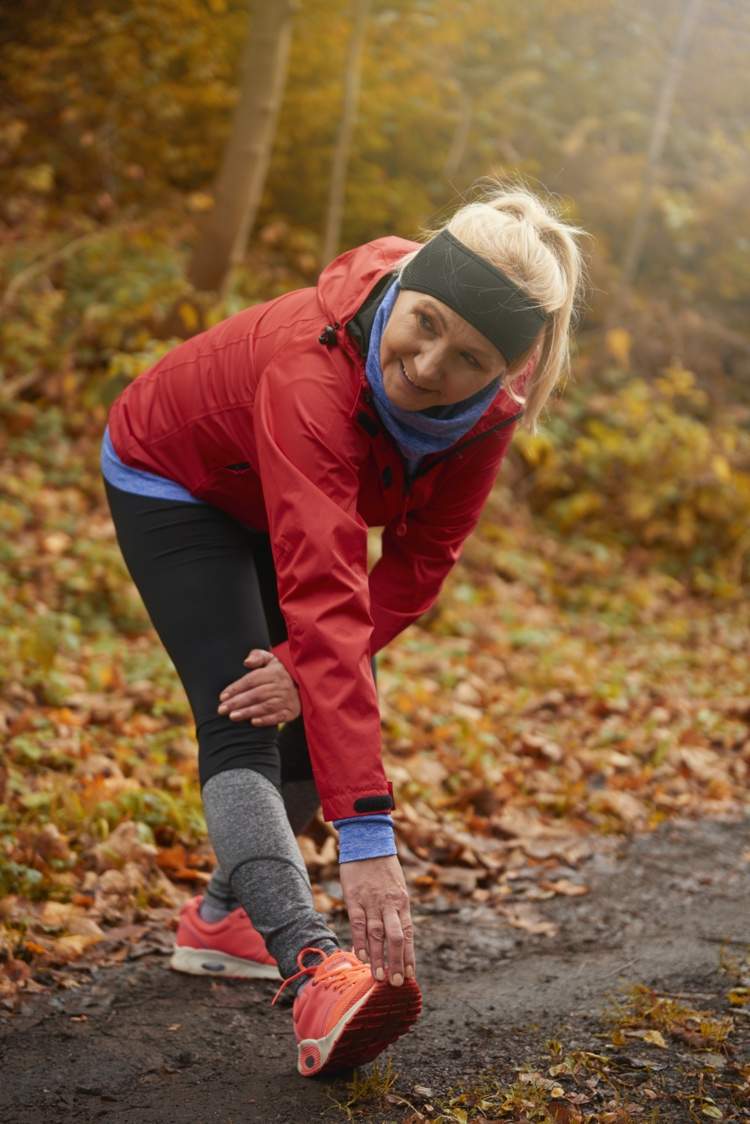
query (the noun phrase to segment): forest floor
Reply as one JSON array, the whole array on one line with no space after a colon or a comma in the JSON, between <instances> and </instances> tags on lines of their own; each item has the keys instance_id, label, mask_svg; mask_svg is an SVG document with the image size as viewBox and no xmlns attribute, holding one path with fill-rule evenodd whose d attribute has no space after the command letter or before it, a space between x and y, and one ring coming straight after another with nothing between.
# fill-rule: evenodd
<instances>
[{"instance_id":1,"label":"forest floor","mask_svg":"<svg viewBox=\"0 0 750 1124\"><path fill-rule=\"evenodd\" d=\"M243 1121L464 1121L473 1120L562 1122L750 1120L750 1007L746 1006L750 937L750 819L673 821L628 841L602 838L580 868L590 892L584 896L557 896L539 906L554 936L516 930L482 904L421 903L416 906L420 979L425 1011L414 1030L387 1051L391 1063L370 1068L370 1083L350 1074L306 1081L297 1075L289 1008L270 1008L273 984L198 979L169 971L166 955L173 935L165 928L132 946L128 959L113 967L76 964L76 987L27 996L15 1012L0 1015L0 1119L9 1124L137 1121L142 1124L239 1124Z\"/></svg>"},{"instance_id":2,"label":"forest floor","mask_svg":"<svg viewBox=\"0 0 750 1124\"><path fill-rule=\"evenodd\" d=\"M0 509L5 575L0 583L0 618L6 643L0 672L0 733L5 741L0 769L0 1122L7 1124L98 1121L179 1124L344 1120L602 1124L750 1120L750 694L750 600L726 593L707 596L639 550L552 532L500 488L432 611L378 657L378 683L387 771L397 787L396 827L417 926L424 1016L380 1065L325 1081L299 1078L288 1009L270 1007L272 985L196 979L170 972L167 960L180 901L205 886L212 864L195 776L195 746L184 696L121 564L98 476L94 416L71 436L62 414L20 404L0 464L11 498ZM300 841L318 907L344 929L333 830L319 820Z\"/></svg>"}]
</instances>

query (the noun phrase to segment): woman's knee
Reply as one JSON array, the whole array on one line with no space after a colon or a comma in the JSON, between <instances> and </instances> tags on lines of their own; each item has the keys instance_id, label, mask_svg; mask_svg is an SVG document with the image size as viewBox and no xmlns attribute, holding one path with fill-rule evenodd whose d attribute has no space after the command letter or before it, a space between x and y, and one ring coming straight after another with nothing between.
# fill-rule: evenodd
<instances>
[{"instance_id":1,"label":"woman's knee","mask_svg":"<svg viewBox=\"0 0 750 1124\"><path fill-rule=\"evenodd\" d=\"M211 777L219 773L234 769L249 768L263 775L277 787L281 785L281 768L279 750L277 742L278 726L254 727L246 722L238 723L219 715L199 724L197 730L199 753L198 761L201 789Z\"/></svg>"}]
</instances>

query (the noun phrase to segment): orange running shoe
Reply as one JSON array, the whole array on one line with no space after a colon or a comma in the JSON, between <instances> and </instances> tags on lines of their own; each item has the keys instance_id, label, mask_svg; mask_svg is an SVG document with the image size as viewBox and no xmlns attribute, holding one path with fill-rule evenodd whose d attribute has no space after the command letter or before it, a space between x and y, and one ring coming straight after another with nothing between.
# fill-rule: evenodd
<instances>
[{"instance_id":1,"label":"orange running shoe","mask_svg":"<svg viewBox=\"0 0 750 1124\"><path fill-rule=\"evenodd\" d=\"M199 913L200 895L183 904L170 965L173 969L192 974L254 979L279 979L277 963L270 955L261 936L252 924L243 907L238 907L217 923L209 923L201 918Z\"/></svg>"},{"instance_id":2,"label":"orange running shoe","mask_svg":"<svg viewBox=\"0 0 750 1124\"><path fill-rule=\"evenodd\" d=\"M408 977L399 987L373 979L369 965L360 962L353 952L341 950L328 954L318 948L305 948L298 954L297 962L302 970L284 982L274 998L274 1004L286 985L304 975L311 977L310 982L298 993L293 1006L294 1029L298 1045L298 1072L305 1077L351 1068L371 1061L391 1043L409 1030L420 1014L422 1002L420 990L415 980ZM307 953L318 953L322 960L313 965L305 967L302 959Z\"/></svg>"}]
</instances>

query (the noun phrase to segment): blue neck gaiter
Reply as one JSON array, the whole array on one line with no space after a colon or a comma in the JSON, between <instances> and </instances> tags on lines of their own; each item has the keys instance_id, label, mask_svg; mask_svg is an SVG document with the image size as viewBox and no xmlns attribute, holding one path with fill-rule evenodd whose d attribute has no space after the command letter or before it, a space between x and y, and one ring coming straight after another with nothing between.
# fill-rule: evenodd
<instances>
[{"instance_id":1,"label":"blue neck gaiter","mask_svg":"<svg viewBox=\"0 0 750 1124\"><path fill-rule=\"evenodd\" d=\"M484 388L470 397L447 407L433 407L418 411L405 410L392 403L385 390L380 362L380 349L382 334L400 290L399 281L395 281L386 291L373 321L366 360L366 375L373 394L377 411L384 425L399 446L409 465L410 474L414 473L422 456L448 448L472 428L494 399L501 385L499 376Z\"/></svg>"}]
</instances>

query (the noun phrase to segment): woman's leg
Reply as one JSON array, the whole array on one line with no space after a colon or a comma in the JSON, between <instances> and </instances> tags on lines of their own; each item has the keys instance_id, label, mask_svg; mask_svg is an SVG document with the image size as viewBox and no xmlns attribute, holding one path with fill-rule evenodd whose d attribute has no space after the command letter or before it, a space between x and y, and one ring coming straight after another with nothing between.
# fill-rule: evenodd
<instances>
[{"instance_id":1,"label":"woman's leg","mask_svg":"<svg viewBox=\"0 0 750 1124\"><path fill-rule=\"evenodd\" d=\"M278 733L277 742L281 760L281 793L287 816L295 836L302 834L312 819L320 803L312 772L302 716L285 724ZM253 556L271 647L287 639L286 625L279 604L275 570L269 536L258 534L254 539ZM207 920L218 919L239 905L229 882L221 867L217 865L205 890L202 910Z\"/></svg>"},{"instance_id":2,"label":"woman's leg","mask_svg":"<svg viewBox=\"0 0 750 1124\"><path fill-rule=\"evenodd\" d=\"M254 727L217 714L218 695L226 685L246 672L243 661L251 647L269 647L269 638L254 559L259 537L210 505L181 503L126 493L107 485L106 490L122 553L154 625L182 680L193 712L199 744L199 771L208 830L220 867L286 977L295 972L297 951L310 943L331 951L339 942L314 909L308 876L279 792L281 773L276 727Z\"/></svg>"},{"instance_id":3,"label":"woman's leg","mask_svg":"<svg viewBox=\"0 0 750 1124\"><path fill-rule=\"evenodd\" d=\"M303 834L313 817L320 803L314 780L310 778L301 780L281 781L281 794L286 815L295 836ZM218 920L241 905L221 867L217 864L203 893L203 903L201 907L201 915L209 922Z\"/></svg>"}]
</instances>

